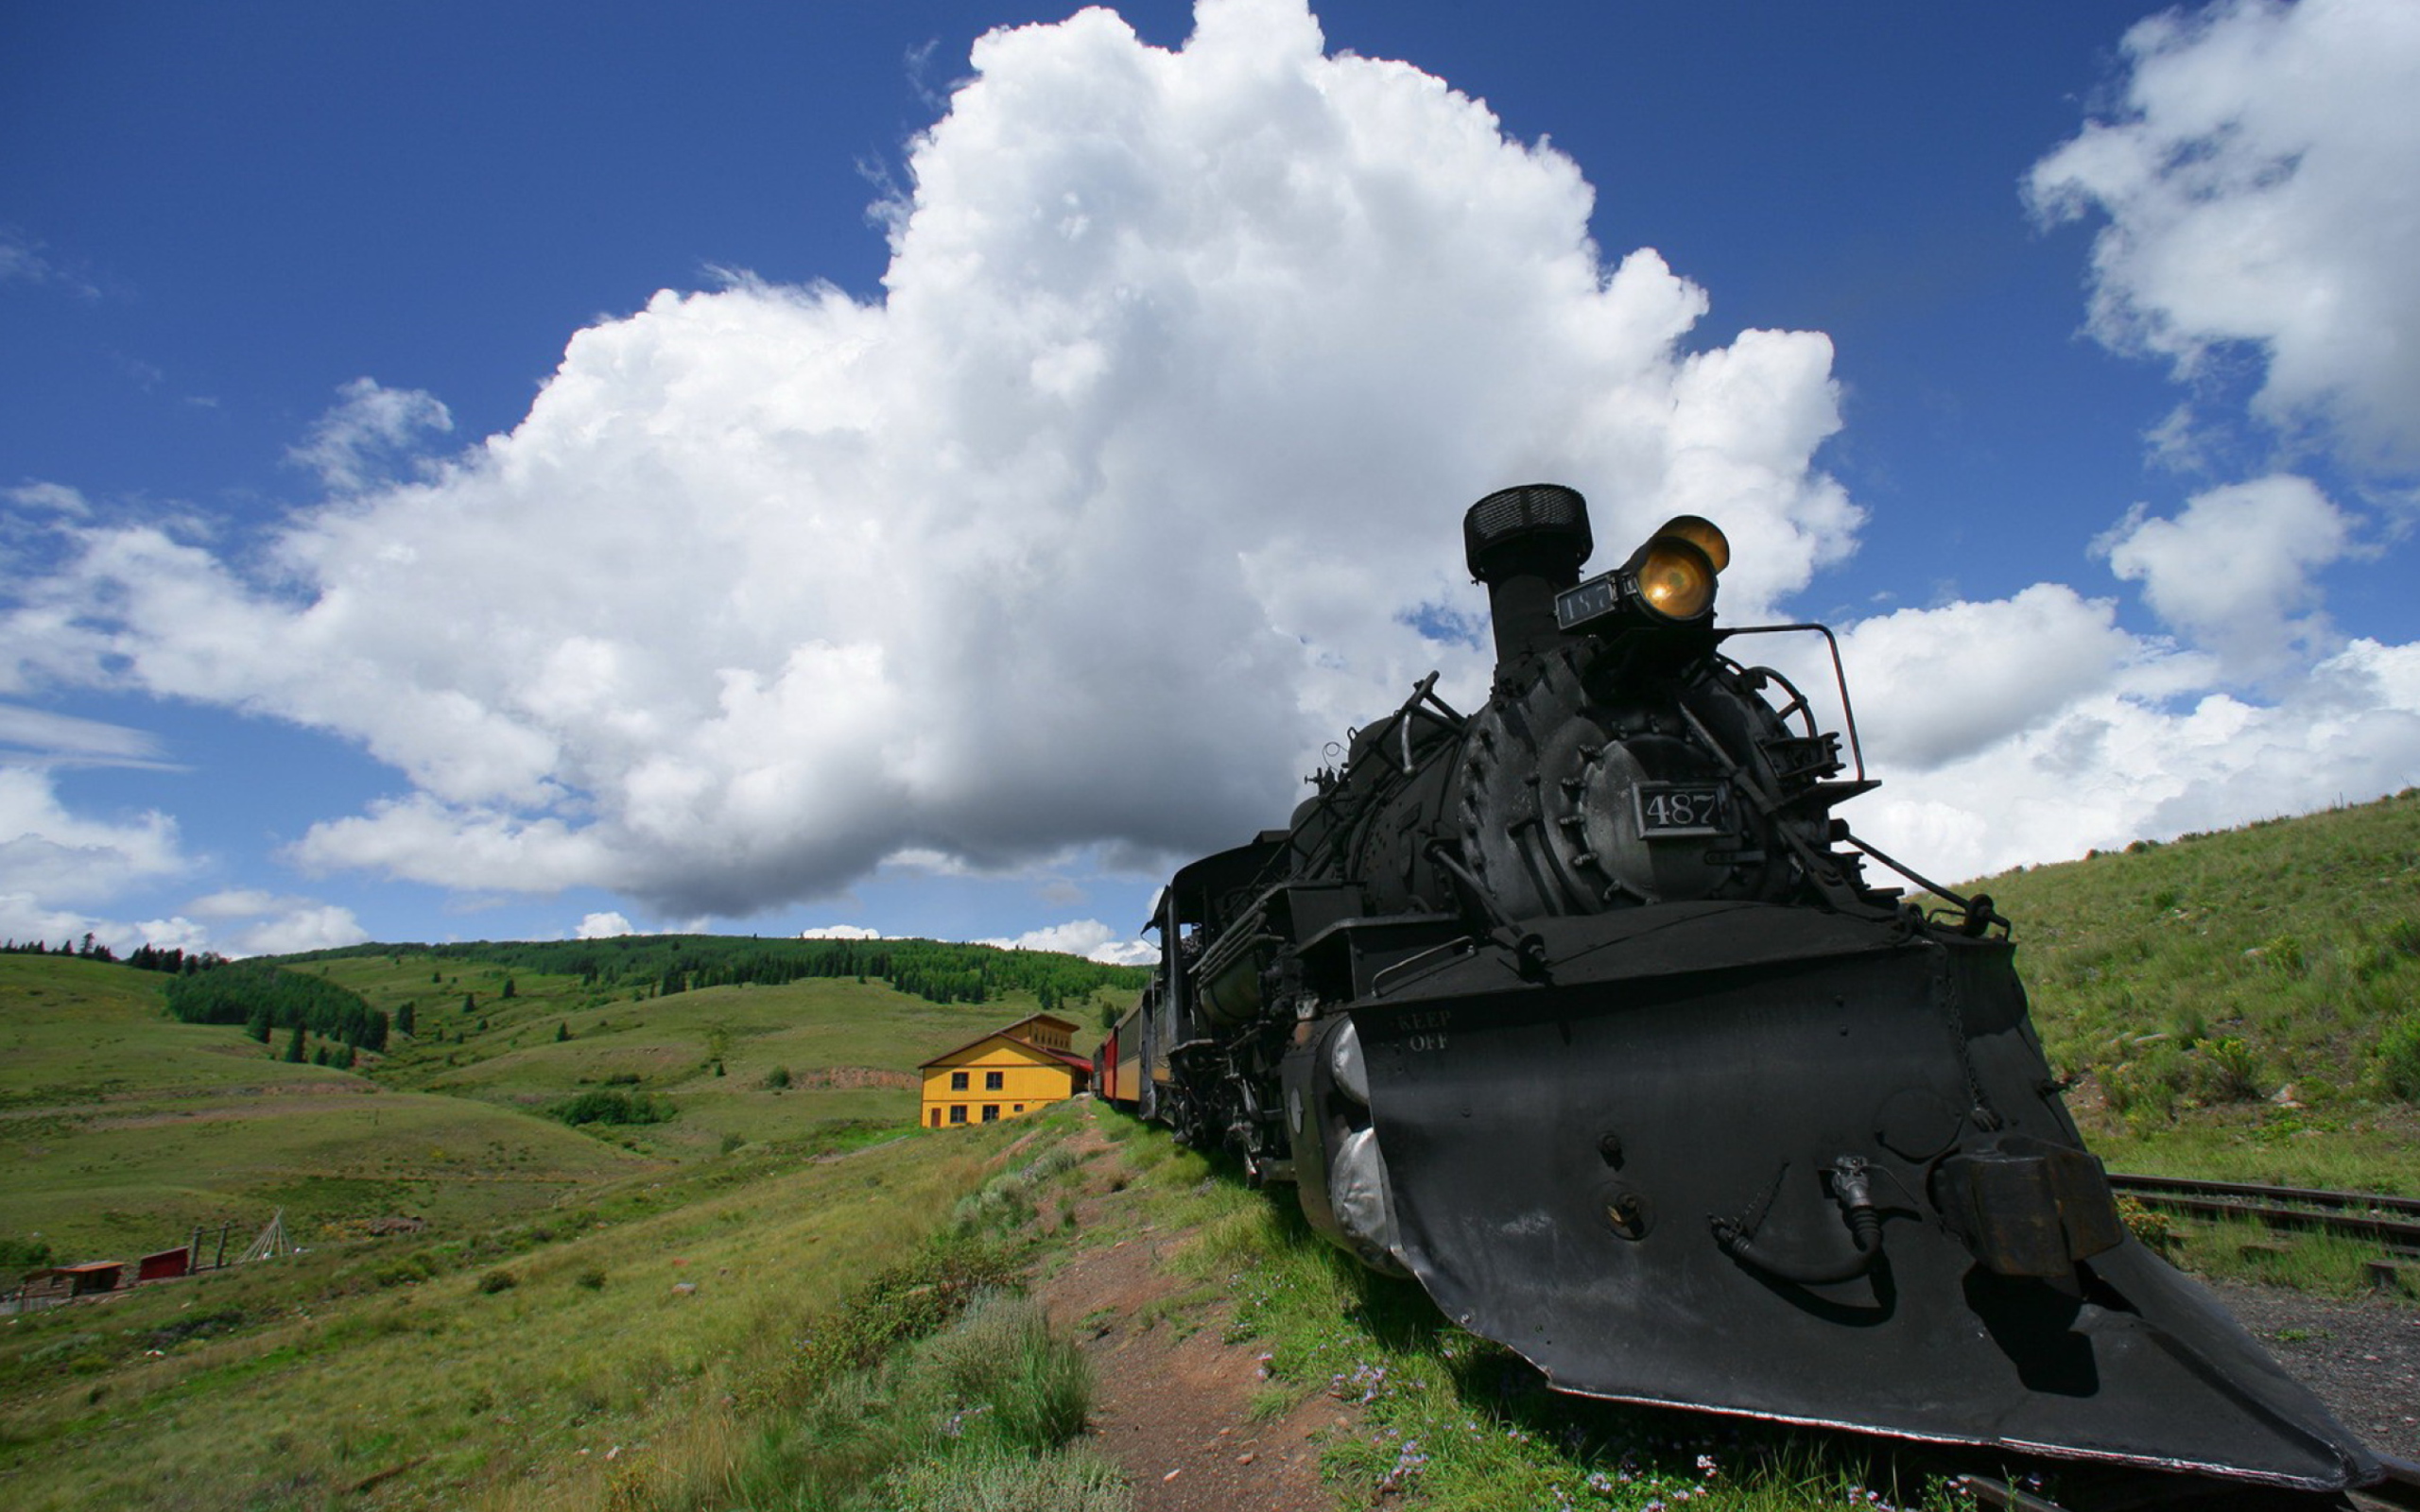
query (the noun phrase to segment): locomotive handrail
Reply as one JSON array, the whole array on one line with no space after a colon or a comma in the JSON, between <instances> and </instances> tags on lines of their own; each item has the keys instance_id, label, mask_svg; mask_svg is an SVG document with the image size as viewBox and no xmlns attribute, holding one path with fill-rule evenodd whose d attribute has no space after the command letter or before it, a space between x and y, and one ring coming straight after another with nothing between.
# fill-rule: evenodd
<instances>
[{"instance_id":1,"label":"locomotive handrail","mask_svg":"<svg viewBox=\"0 0 2420 1512\"><path fill-rule=\"evenodd\" d=\"M1813 631L1823 636L1829 649L1835 672L1836 687L1841 701L1844 730L1848 737L1857 780L1862 782L1866 777L1860 744L1836 637L1829 627L1819 623L1806 622L1780 625L1729 627L1717 631L1718 638L1806 631ZM1785 677L1784 685L1790 686Z\"/></svg>"},{"instance_id":2,"label":"locomotive handrail","mask_svg":"<svg viewBox=\"0 0 2420 1512\"><path fill-rule=\"evenodd\" d=\"M1848 845L1872 857L1928 892L1956 905L1964 916L1961 932L1979 937L1996 924L2006 934L2013 926L2008 919L1996 913L1991 895L1979 892L1966 897L1927 879L1850 832L1841 836Z\"/></svg>"}]
</instances>

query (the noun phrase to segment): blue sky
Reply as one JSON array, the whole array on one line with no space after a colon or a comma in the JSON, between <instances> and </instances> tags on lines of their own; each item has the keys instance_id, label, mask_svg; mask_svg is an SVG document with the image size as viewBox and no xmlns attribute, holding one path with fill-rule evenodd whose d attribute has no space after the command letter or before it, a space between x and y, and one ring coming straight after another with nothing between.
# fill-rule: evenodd
<instances>
[{"instance_id":1,"label":"blue sky","mask_svg":"<svg viewBox=\"0 0 2420 1512\"><path fill-rule=\"evenodd\" d=\"M1960 875L2393 790L2420 768L2420 640L2407 541L2420 447L2420 29L2397 5L2145 7L1451 6L1233 0L1095 15L977 5L14 8L0 23L0 933L273 950L352 940L563 936L580 928L853 929L1100 947L1130 936L1167 863L1280 821L1317 749L1436 665L1470 698L1486 676L1471 648L1420 633L1477 606L1456 560L1459 511L1487 488L1548 476L1590 492L1608 546L1681 507L1715 514L1737 542L1726 610L1835 622L1884 790L1851 817L1908 859Z\"/></svg>"}]
</instances>

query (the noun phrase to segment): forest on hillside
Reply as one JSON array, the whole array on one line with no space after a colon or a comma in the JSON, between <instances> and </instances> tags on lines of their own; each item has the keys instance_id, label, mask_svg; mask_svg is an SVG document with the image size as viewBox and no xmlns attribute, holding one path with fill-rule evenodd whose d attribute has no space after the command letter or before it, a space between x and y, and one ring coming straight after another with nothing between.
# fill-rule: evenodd
<instances>
[{"instance_id":1,"label":"forest on hillside","mask_svg":"<svg viewBox=\"0 0 2420 1512\"><path fill-rule=\"evenodd\" d=\"M1032 993L1046 1011L1106 988L1123 992L1138 990L1150 974L1148 968L1114 966L1062 954L918 939L778 939L697 935L658 935L566 941L489 941L427 944L371 943L279 958L288 964L363 956L422 954L490 964L519 971L574 976L587 986L604 988L646 985L662 996L704 988L740 984L779 985L807 978L879 980L901 991L939 1004L982 1004L1019 990Z\"/></svg>"}]
</instances>

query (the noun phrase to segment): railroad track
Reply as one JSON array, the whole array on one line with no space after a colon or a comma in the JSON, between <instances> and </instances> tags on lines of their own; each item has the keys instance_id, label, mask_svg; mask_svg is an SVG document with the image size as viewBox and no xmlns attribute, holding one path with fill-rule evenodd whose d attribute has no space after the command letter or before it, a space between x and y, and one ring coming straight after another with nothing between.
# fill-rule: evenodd
<instances>
[{"instance_id":1,"label":"railroad track","mask_svg":"<svg viewBox=\"0 0 2420 1512\"><path fill-rule=\"evenodd\" d=\"M2327 1232L2373 1243L2402 1258L2420 1260L2420 1199L2360 1193L2234 1182L2113 1174L2109 1178L2113 1190L2144 1203L2199 1217L2249 1219L2273 1228Z\"/></svg>"}]
</instances>

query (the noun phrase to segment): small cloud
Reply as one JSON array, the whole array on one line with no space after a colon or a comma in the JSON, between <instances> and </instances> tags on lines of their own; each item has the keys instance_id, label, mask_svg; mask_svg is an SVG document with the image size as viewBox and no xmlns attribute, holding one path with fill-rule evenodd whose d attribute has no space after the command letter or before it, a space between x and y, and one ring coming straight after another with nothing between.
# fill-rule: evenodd
<instances>
[{"instance_id":1,"label":"small cloud","mask_svg":"<svg viewBox=\"0 0 2420 1512\"><path fill-rule=\"evenodd\" d=\"M2193 497L2174 519L2147 518L2139 507L2093 544L2118 578L2142 583L2144 598L2163 621L2196 644L2217 654L2233 676L2255 679L2271 676L2295 662L2296 647L2314 645L2327 637L2313 574L2354 551L2350 521L2307 478L2280 474L2211 490Z\"/></svg>"},{"instance_id":2,"label":"small cloud","mask_svg":"<svg viewBox=\"0 0 2420 1512\"><path fill-rule=\"evenodd\" d=\"M977 875L977 870L961 858L941 850L927 848L912 847L894 851L880 861L882 868L920 873L931 877L963 878Z\"/></svg>"},{"instance_id":3,"label":"small cloud","mask_svg":"<svg viewBox=\"0 0 2420 1512\"><path fill-rule=\"evenodd\" d=\"M60 803L47 772L29 765L0 765L0 890L41 900L49 910L65 903L102 902L188 870L191 863L178 849L176 820L154 810L122 823L70 813Z\"/></svg>"},{"instance_id":4,"label":"small cloud","mask_svg":"<svg viewBox=\"0 0 2420 1512\"><path fill-rule=\"evenodd\" d=\"M236 936L231 954L285 954L315 950L333 949L362 942L371 937L351 910L337 905L306 906L261 923Z\"/></svg>"},{"instance_id":5,"label":"small cloud","mask_svg":"<svg viewBox=\"0 0 2420 1512\"><path fill-rule=\"evenodd\" d=\"M204 919L219 920L256 917L273 912L281 908L305 905L307 900L285 899L262 889L239 888L221 890L191 901L186 906L187 911Z\"/></svg>"},{"instance_id":6,"label":"small cloud","mask_svg":"<svg viewBox=\"0 0 2420 1512\"><path fill-rule=\"evenodd\" d=\"M18 283L61 289L80 299L98 300L103 292L99 285L78 267L67 265L46 254L46 245L9 228L0 228L0 284Z\"/></svg>"},{"instance_id":7,"label":"small cloud","mask_svg":"<svg viewBox=\"0 0 2420 1512\"><path fill-rule=\"evenodd\" d=\"M343 399L316 422L307 439L287 452L288 461L314 470L331 490L353 492L392 480L398 465L411 461L425 434L448 435L454 427L449 409L434 396L418 389L389 389L366 375L344 385L338 390Z\"/></svg>"},{"instance_id":8,"label":"small cloud","mask_svg":"<svg viewBox=\"0 0 2420 1512\"><path fill-rule=\"evenodd\" d=\"M138 358L120 356L115 359L120 368L135 384L138 388L147 392L157 387L166 377L165 371L156 364Z\"/></svg>"},{"instance_id":9,"label":"small cloud","mask_svg":"<svg viewBox=\"0 0 2420 1512\"><path fill-rule=\"evenodd\" d=\"M92 512L90 505L77 490L60 484L39 481L32 481L12 489L0 490L0 497L26 508L77 518L89 517Z\"/></svg>"},{"instance_id":10,"label":"small cloud","mask_svg":"<svg viewBox=\"0 0 2420 1512\"><path fill-rule=\"evenodd\" d=\"M990 938L976 942L1011 950L1046 951L1077 955L1110 964L1130 965L1149 964L1159 959L1159 949L1146 941L1123 936L1098 919L1080 919L1030 931L1011 938Z\"/></svg>"},{"instance_id":11,"label":"small cloud","mask_svg":"<svg viewBox=\"0 0 2420 1512\"><path fill-rule=\"evenodd\" d=\"M870 940L890 937L878 930L862 926L843 924L830 924L811 927L801 931L799 938L809 939Z\"/></svg>"},{"instance_id":12,"label":"small cloud","mask_svg":"<svg viewBox=\"0 0 2420 1512\"><path fill-rule=\"evenodd\" d=\"M160 765L161 751L155 736L137 729L9 704L0 704L0 757L24 756L41 765Z\"/></svg>"},{"instance_id":13,"label":"small cloud","mask_svg":"<svg viewBox=\"0 0 2420 1512\"><path fill-rule=\"evenodd\" d=\"M628 918L617 911L590 912L581 919L575 935L576 938L585 940L628 936L635 932Z\"/></svg>"}]
</instances>

